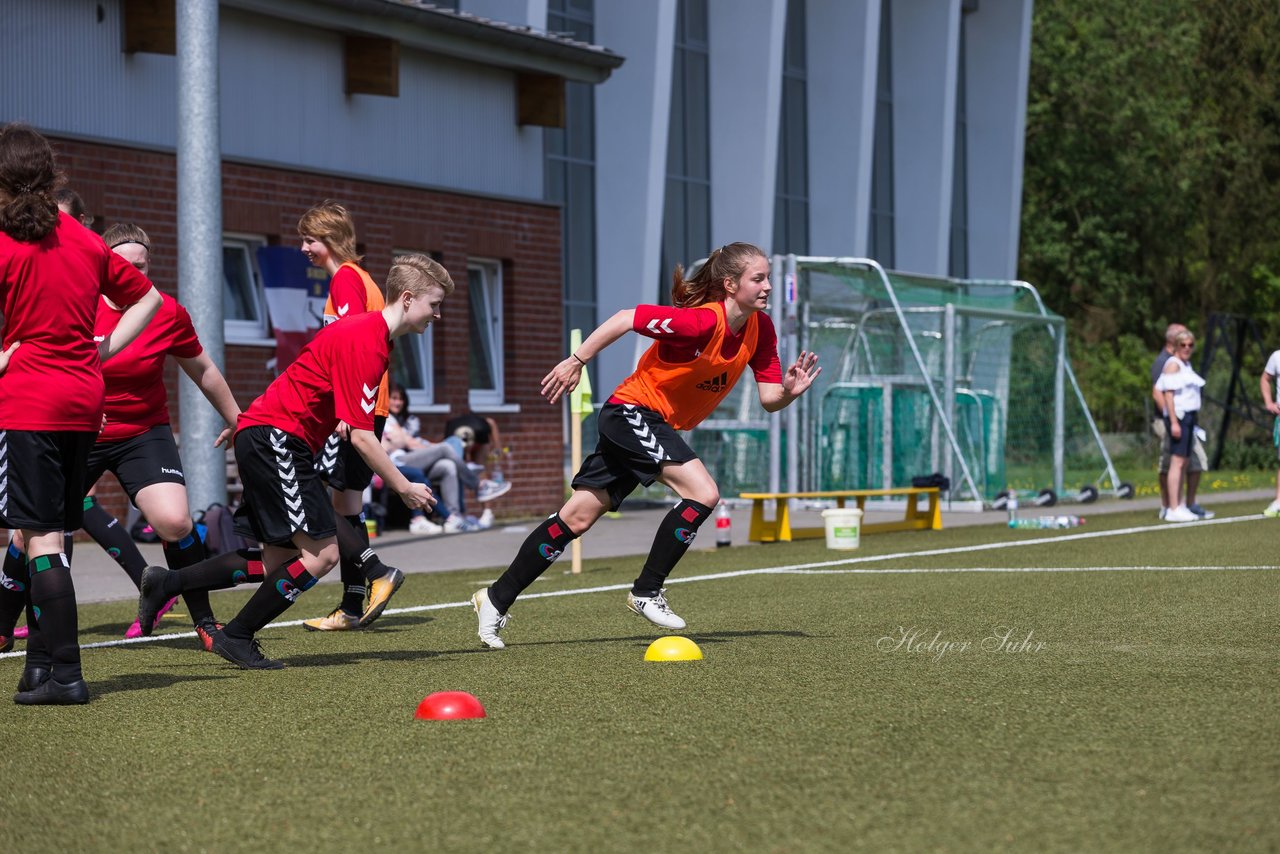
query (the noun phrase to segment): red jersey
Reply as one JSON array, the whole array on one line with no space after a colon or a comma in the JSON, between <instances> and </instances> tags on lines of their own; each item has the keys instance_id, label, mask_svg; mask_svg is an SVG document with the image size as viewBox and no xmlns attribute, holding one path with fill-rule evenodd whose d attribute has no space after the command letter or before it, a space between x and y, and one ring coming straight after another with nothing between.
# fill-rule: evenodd
<instances>
[{"instance_id":1,"label":"red jersey","mask_svg":"<svg viewBox=\"0 0 1280 854\"><path fill-rule=\"evenodd\" d=\"M100 238L70 216L60 213L56 228L42 240L30 243L17 241L0 231L0 300L5 320L2 346L6 348L14 341L21 342L0 379L0 429L99 432L105 399L102 367L94 330L100 293L120 305L134 304L151 290L151 282L120 256L111 251Z\"/></svg>"},{"instance_id":2,"label":"red jersey","mask_svg":"<svg viewBox=\"0 0 1280 854\"><path fill-rule=\"evenodd\" d=\"M711 414L729 393L747 366L751 365L758 382L781 382L781 372L776 349L776 334L769 316L758 311L749 315L741 330L735 334L729 329L723 303L712 303L692 308L676 308L657 306L637 306L632 328L641 334L658 339L642 356L635 372L620 384L610 401L634 403L656 411L676 430L691 429Z\"/></svg>"},{"instance_id":3,"label":"red jersey","mask_svg":"<svg viewBox=\"0 0 1280 854\"><path fill-rule=\"evenodd\" d=\"M692 361L705 349L717 327L716 315L706 311L707 305L691 308L677 308L655 305L638 305L635 310L633 331L657 341L658 355L664 362L677 363ZM769 316L761 312L757 315L762 319L755 351L749 362L757 382L781 383L782 374L778 357L776 331ZM726 327L721 354L726 358L733 358L742 344L746 327L735 334Z\"/></svg>"},{"instance_id":4,"label":"red jersey","mask_svg":"<svg viewBox=\"0 0 1280 854\"><path fill-rule=\"evenodd\" d=\"M345 262L331 278L329 296L324 307L324 322L326 326L340 319L366 312L380 311L386 306L382 290L365 270L352 262ZM384 374L376 403L375 415L385 417L389 414L389 376Z\"/></svg>"},{"instance_id":5,"label":"red jersey","mask_svg":"<svg viewBox=\"0 0 1280 854\"><path fill-rule=\"evenodd\" d=\"M324 327L286 369L240 416L237 431L256 424L276 427L305 441L314 452L319 452L340 419L356 429L373 430L375 406L380 380L388 368L392 345L389 339L389 329L381 312L368 312Z\"/></svg>"},{"instance_id":6,"label":"red jersey","mask_svg":"<svg viewBox=\"0 0 1280 854\"><path fill-rule=\"evenodd\" d=\"M177 358L194 358L203 352L188 312L171 296L162 293L162 305L153 319L134 341L103 365L102 370L106 386L105 415L106 423L98 442L114 442L140 435L152 427L170 423L163 373L166 356L171 354ZM116 327L124 311L112 308L104 298L99 303L95 331L95 341L100 341Z\"/></svg>"}]
</instances>

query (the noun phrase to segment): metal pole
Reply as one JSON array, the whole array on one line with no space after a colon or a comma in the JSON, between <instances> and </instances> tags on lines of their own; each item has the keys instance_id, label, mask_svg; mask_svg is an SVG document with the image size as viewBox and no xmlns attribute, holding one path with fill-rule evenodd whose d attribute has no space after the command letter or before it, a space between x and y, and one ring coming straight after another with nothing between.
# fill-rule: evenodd
<instances>
[{"instance_id":1,"label":"metal pole","mask_svg":"<svg viewBox=\"0 0 1280 854\"><path fill-rule=\"evenodd\" d=\"M956 375L955 366L956 328L956 308L954 303L947 302L944 307L943 330L943 355L944 359L943 400L947 423L956 425ZM944 450L942 458L942 472L949 480L953 478L953 461L955 456L949 448Z\"/></svg>"},{"instance_id":2,"label":"metal pole","mask_svg":"<svg viewBox=\"0 0 1280 854\"><path fill-rule=\"evenodd\" d=\"M799 352L798 317L797 309L799 299L796 257L793 253L786 256L784 288L786 328L785 332L786 352L782 360L783 371L797 358ZM787 491L794 492L799 491L799 456L801 424L799 406L794 404L786 408L787 466Z\"/></svg>"},{"instance_id":3,"label":"metal pole","mask_svg":"<svg viewBox=\"0 0 1280 854\"><path fill-rule=\"evenodd\" d=\"M1065 328L1056 337L1056 360L1054 376L1054 422L1053 445L1053 489L1059 496L1063 495L1065 420L1065 394L1066 339Z\"/></svg>"},{"instance_id":4,"label":"metal pole","mask_svg":"<svg viewBox=\"0 0 1280 854\"><path fill-rule=\"evenodd\" d=\"M179 300L188 310L205 351L220 369L225 366L223 305L222 226L219 105L218 0L186 0L176 4L178 251ZM183 375L179 382L181 452L191 510L196 510L227 500L225 452L212 446L223 425L220 417L193 383Z\"/></svg>"},{"instance_id":5,"label":"metal pole","mask_svg":"<svg viewBox=\"0 0 1280 854\"><path fill-rule=\"evenodd\" d=\"M769 413L769 492L776 493L781 491L781 478L782 420L780 412ZM776 329L781 333L783 326L785 296L781 295L775 290L770 311ZM783 256L775 255L772 260L771 281L777 286L782 282L783 270Z\"/></svg>"}]
</instances>

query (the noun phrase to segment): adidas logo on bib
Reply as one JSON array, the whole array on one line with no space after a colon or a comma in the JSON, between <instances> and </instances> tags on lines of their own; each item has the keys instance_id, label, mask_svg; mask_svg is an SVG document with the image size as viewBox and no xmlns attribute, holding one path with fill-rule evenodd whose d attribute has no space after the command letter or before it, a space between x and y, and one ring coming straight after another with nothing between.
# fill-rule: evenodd
<instances>
[{"instance_id":1,"label":"adidas logo on bib","mask_svg":"<svg viewBox=\"0 0 1280 854\"><path fill-rule=\"evenodd\" d=\"M697 384L696 387L701 390L717 393L723 390L728 384L727 371L718 376Z\"/></svg>"}]
</instances>

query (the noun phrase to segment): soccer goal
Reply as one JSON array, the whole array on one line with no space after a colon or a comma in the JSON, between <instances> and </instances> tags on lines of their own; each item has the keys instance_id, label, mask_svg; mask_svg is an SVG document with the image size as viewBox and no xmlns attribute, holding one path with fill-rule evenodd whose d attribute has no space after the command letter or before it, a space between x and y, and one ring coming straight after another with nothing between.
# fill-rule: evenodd
<instances>
[{"instance_id":1,"label":"soccer goal","mask_svg":"<svg viewBox=\"0 0 1280 854\"><path fill-rule=\"evenodd\" d=\"M1011 491L1030 494L1042 504L1070 498L1088 501L1105 492L1128 498L1133 488L1120 483L1067 360L1064 319L1046 308L1035 288L1025 282L951 279L886 271L872 259L775 256L773 314L784 367L802 350L817 352L824 370L811 391L782 413L763 414L751 383L743 383L710 420L691 436L727 495L735 489L805 491L909 486L913 477L939 472L951 480L951 499L997 505Z\"/></svg>"}]
</instances>

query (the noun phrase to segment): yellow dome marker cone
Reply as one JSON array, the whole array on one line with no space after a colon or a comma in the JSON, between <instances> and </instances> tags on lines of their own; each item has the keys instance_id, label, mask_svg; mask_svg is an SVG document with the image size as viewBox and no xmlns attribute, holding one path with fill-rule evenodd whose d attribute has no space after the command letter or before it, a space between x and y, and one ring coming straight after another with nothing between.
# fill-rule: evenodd
<instances>
[{"instance_id":1,"label":"yellow dome marker cone","mask_svg":"<svg viewBox=\"0 0 1280 854\"><path fill-rule=\"evenodd\" d=\"M684 661L701 660L704 656L697 644L687 638L679 636L664 636L651 643L647 649L644 657L646 661Z\"/></svg>"}]
</instances>

